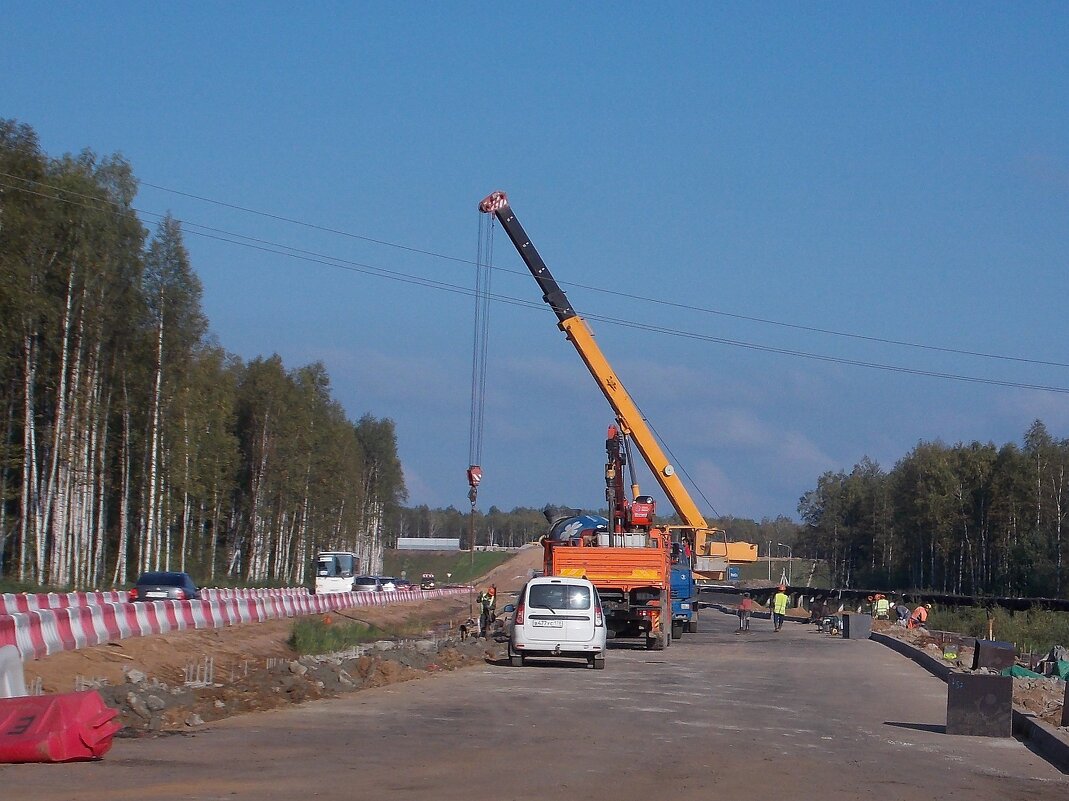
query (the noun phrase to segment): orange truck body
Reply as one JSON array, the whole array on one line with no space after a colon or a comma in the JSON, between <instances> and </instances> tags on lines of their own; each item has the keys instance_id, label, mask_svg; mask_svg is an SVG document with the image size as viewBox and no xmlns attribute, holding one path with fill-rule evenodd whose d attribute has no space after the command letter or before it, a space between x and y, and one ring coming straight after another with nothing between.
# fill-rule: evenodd
<instances>
[{"instance_id":1,"label":"orange truck body","mask_svg":"<svg viewBox=\"0 0 1069 801\"><path fill-rule=\"evenodd\" d=\"M543 540L545 575L585 578L593 583L602 599L607 624L614 637L646 637L648 647L659 649L667 644L671 624L670 589L671 572L670 543L667 536L655 530L648 536L649 547L610 547L595 545L573 545Z\"/></svg>"}]
</instances>

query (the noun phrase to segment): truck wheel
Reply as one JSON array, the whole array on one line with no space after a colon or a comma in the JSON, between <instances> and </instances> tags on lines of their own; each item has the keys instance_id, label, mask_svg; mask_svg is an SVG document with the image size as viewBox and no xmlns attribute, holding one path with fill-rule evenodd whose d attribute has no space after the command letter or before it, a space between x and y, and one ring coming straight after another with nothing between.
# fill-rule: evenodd
<instances>
[{"instance_id":1,"label":"truck wheel","mask_svg":"<svg viewBox=\"0 0 1069 801\"><path fill-rule=\"evenodd\" d=\"M699 626L698 617L696 616L686 623L686 628L688 633L697 633Z\"/></svg>"},{"instance_id":2,"label":"truck wheel","mask_svg":"<svg viewBox=\"0 0 1069 801\"><path fill-rule=\"evenodd\" d=\"M596 670L603 670L605 667L605 661L604 657L595 657L593 661L593 668Z\"/></svg>"},{"instance_id":3,"label":"truck wheel","mask_svg":"<svg viewBox=\"0 0 1069 801\"><path fill-rule=\"evenodd\" d=\"M671 635L673 639L681 639L684 632L684 621L673 621L671 629Z\"/></svg>"}]
</instances>

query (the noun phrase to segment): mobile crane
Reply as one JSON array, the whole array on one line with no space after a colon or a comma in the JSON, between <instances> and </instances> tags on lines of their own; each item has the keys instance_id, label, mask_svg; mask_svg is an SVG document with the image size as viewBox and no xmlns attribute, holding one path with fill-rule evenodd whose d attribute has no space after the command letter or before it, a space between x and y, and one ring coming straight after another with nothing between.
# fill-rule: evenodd
<instances>
[{"instance_id":1,"label":"mobile crane","mask_svg":"<svg viewBox=\"0 0 1069 801\"><path fill-rule=\"evenodd\" d=\"M497 191L487 196L479 205L480 212L495 215L543 293L543 298L558 319L558 326L572 344L615 413L621 433L633 442L683 523L678 529L680 538L688 538L694 555L694 573L702 579L724 580L729 562L756 562L756 545L737 542L729 543L723 530L709 526L659 445L623 384L601 351L588 324L573 308L518 220L504 192ZM632 490L637 499L636 485Z\"/></svg>"},{"instance_id":2,"label":"mobile crane","mask_svg":"<svg viewBox=\"0 0 1069 801\"><path fill-rule=\"evenodd\" d=\"M616 424L608 426L606 443L607 462L605 471L606 497L613 532L648 532L653 528L656 505L653 496L642 495L636 478L629 440ZM693 571L693 554L688 544L677 540L670 543L671 639L679 639L684 632L697 632L699 623L698 588ZM628 500L625 489L623 472L625 467L630 471L632 500Z\"/></svg>"}]
</instances>

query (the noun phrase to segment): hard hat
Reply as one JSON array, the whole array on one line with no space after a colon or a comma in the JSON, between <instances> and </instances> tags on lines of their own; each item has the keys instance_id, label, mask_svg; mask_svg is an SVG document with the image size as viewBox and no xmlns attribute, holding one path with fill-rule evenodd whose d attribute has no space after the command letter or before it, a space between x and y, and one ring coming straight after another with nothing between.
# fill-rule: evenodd
<instances>
[{"instance_id":1,"label":"hard hat","mask_svg":"<svg viewBox=\"0 0 1069 801\"><path fill-rule=\"evenodd\" d=\"M926 609L930 609L932 608L932 604L930 603L926 603L925 606Z\"/></svg>"}]
</instances>

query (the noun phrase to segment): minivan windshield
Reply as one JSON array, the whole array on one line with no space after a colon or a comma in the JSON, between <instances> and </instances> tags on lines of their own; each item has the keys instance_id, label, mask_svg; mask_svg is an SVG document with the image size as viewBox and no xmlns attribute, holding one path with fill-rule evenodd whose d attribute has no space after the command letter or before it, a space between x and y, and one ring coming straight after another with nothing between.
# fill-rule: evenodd
<instances>
[{"instance_id":1,"label":"minivan windshield","mask_svg":"<svg viewBox=\"0 0 1069 801\"><path fill-rule=\"evenodd\" d=\"M528 603L529 607L538 607L559 610L588 610L591 605L591 594L588 587L564 584L537 584L529 588Z\"/></svg>"}]
</instances>

